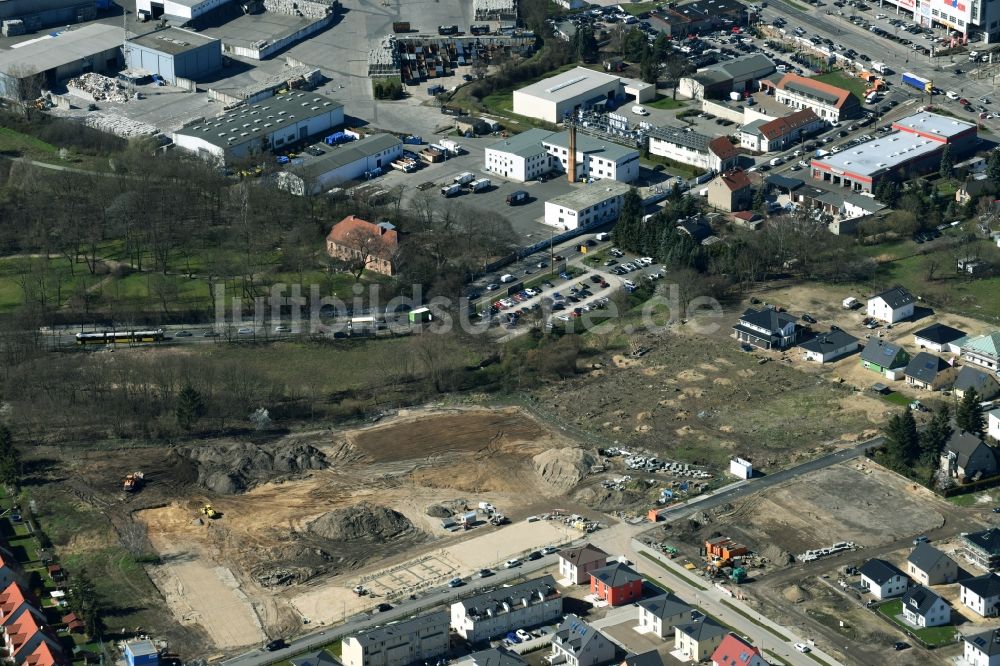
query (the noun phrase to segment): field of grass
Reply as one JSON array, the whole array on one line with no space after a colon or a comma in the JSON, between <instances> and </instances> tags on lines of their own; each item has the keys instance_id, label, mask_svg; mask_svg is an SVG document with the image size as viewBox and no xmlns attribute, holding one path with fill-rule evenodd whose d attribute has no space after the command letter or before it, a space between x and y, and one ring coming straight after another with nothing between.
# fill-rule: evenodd
<instances>
[{"instance_id":1,"label":"field of grass","mask_svg":"<svg viewBox=\"0 0 1000 666\"><path fill-rule=\"evenodd\" d=\"M881 396L883 400L891 404L907 407L911 401L911 399L905 395L897 392L892 392L888 394Z\"/></svg>"},{"instance_id":2,"label":"field of grass","mask_svg":"<svg viewBox=\"0 0 1000 666\"><path fill-rule=\"evenodd\" d=\"M667 158L655 155L650 155L641 159L641 164L649 168L653 168L658 164L663 166L663 171L672 175L681 176L688 180L702 173L702 170L697 167L674 161Z\"/></svg>"},{"instance_id":3,"label":"field of grass","mask_svg":"<svg viewBox=\"0 0 1000 666\"><path fill-rule=\"evenodd\" d=\"M917 629L909 626L899 617L902 613L902 602L898 599L882 604L878 609L880 613L895 624L906 630L928 646L942 646L954 643L957 631L955 627L950 625Z\"/></svg>"},{"instance_id":4,"label":"field of grass","mask_svg":"<svg viewBox=\"0 0 1000 666\"><path fill-rule=\"evenodd\" d=\"M57 155L58 149L54 146L34 137L21 133L9 128L0 127L0 153L3 153L37 159L51 158Z\"/></svg>"},{"instance_id":5,"label":"field of grass","mask_svg":"<svg viewBox=\"0 0 1000 666\"><path fill-rule=\"evenodd\" d=\"M686 107L686 102L682 100L676 100L669 96L664 96L652 102L645 103L644 106L663 110L670 110Z\"/></svg>"},{"instance_id":6,"label":"field of grass","mask_svg":"<svg viewBox=\"0 0 1000 666\"><path fill-rule=\"evenodd\" d=\"M653 2L640 2L636 3L627 4L623 3L621 6L626 12L633 16L637 16L645 12L648 12L656 8L661 3Z\"/></svg>"},{"instance_id":7,"label":"field of grass","mask_svg":"<svg viewBox=\"0 0 1000 666\"><path fill-rule=\"evenodd\" d=\"M864 81L858 78L848 76L840 72L836 71L812 77L813 79L844 89L848 90L861 100L863 101L867 87Z\"/></svg>"}]
</instances>

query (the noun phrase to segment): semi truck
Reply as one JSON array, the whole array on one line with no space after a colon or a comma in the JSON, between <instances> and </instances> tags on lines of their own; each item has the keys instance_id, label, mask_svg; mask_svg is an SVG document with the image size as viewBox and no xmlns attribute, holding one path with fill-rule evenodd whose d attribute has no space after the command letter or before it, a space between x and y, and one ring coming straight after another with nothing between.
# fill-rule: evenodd
<instances>
[{"instance_id":1,"label":"semi truck","mask_svg":"<svg viewBox=\"0 0 1000 666\"><path fill-rule=\"evenodd\" d=\"M930 80L911 73L903 73L901 79L903 84L910 86L922 92L927 92L932 88L932 84Z\"/></svg>"},{"instance_id":2,"label":"semi truck","mask_svg":"<svg viewBox=\"0 0 1000 666\"><path fill-rule=\"evenodd\" d=\"M891 69L885 63L876 61L871 63L871 69L876 72L883 75L889 75L893 73Z\"/></svg>"},{"instance_id":3,"label":"semi truck","mask_svg":"<svg viewBox=\"0 0 1000 666\"><path fill-rule=\"evenodd\" d=\"M463 149L461 145L451 139L442 139L437 144L444 148L453 155L457 156L463 154Z\"/></svg>"}]
</instances>

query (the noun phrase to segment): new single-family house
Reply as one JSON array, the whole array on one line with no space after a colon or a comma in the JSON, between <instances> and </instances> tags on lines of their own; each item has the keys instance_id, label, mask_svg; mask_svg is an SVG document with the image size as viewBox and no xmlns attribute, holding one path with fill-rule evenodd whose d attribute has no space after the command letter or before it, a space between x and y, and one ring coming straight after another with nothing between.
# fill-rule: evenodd
<instances>
[{"instance_id":1,"label":"new single-family house","mask_svg":"<svg viewBox=\"0 0 1000 666\"><path fill-rule=\"evenodd\" d=\"M984 617L993 617L1000 614L1000 576L994 573L989 573L984 575L966 579L959 582L960 592L960 601L969 609Z\"/></svg>"},{"instance_id":2,"label":"new single-family house","mask_svg":"<svg viewBox=\"0 0 1000 666\"><path fill-rule=\"evenodd\" d=\"M968 363L984 367L995 372L1000 372L1000 331L995 331L988 334L972 337L965 340L961 347L961 357Z\"/></svg>"},{"instance_id":3,"label":"new single-family house","mask_svg":"<svg viewBox=\"0 0 1000 666\"><path fill-rule=\"evenodd\" d=\"M858 339L842 330L834 330L825 333L821 333L810 339L800 343L799 347L805 351L804 356L806 360L824 363L835 360L852 353L858 349Z\"/></svg>"},{"instance_id":4,"label":"new single-family house","mask_svg":"<svg viewBox=\"0 0 1000 666\"><path fill-rule=\"evenodd\" d=\"M692 607L671 594L664 594L639 601L639 622L637 629L644 632L652 633L662 638L672 635L676 625L691 619Z\"/></svg>"},{"instance_id":5,"label":"new single-family house","mask_svg":"<svg viewBox=\"0 0 1000 666\"><path fill-rule=\"evenodd\" d=\"M885 323L894 323L913 316L916 299L909 291L902 287L894 287L870 298L867 303L867 315Z\"/></svg>"},{"instance_id":6,"label":"new single-family house","mask_svg":"<svg viewBox=\"0 0 1000 666\"><path fill-rule=\"evenodd\" d=\"M1000 568L1000 528L993 527L982 531L960 535L964 556L981 568L991 571L995 571Z\"/></svg>"},{"instance_id":7,"label":"new single-family house","mask_svg":"<svg viewBox=\"0 0 1000 666\"><path fill-rule=\"evenodd\" d=\"M600 666L614 662L617 647L607 637L574 614L568 614L553 635L551 656L548 662L553 666L564 663L570 666Z\"/></svg>"},{"instance_id":8,"label":"new single-family house","mask_svg":"<svg viewBox=\"0 0 1000 666\"><path fill-rule=\"evenodd\" d=\"M590 582L590 573L606 566L608 555L601 549L588 543L581 546L560 551L559 556L559 572L562 579L578 585Z\"/></svg>"},{"instance_id":9,"label":"new single-family house","mask_svg":"<svg viewBox=\"0 0 1000 666\"><path fill-rule=\"evenodd\" d=\"M763 657L759 649L740 637L731 633L726 635L711 656L713 666L768 666L768 662Z\"/></svg>"},{"instance_id":10,"label":"new single-family house","mask_svg":"<svg viewBox=\"0 0 1000 666\"><path fill-rule=\"evenodd\" d=\"M1000 666L1000 629L991 629L983 632L963 637L964 648L963 655L965 662L968 666Z\"/></svg>"},{"instance_id":11,"label":"new single-family house","mask_svg":"<svg viewBox=\"0 0 1000 666\"><path fill-rule=\"evenodd\" d=\"M989 411L987 415L987 435L994 440L1000 441L1000 408Z\"/></svg>"},{"instance_id":12,"label":"new single-family house","mask_svg":"<svg viewBox=\"0 0 1000 666\"><path fill-rule=\"evenodd\" d=\"M942 451L941 458L941 469L946 471L953 478L968 481L995 476L998 471L998 460L994 449L983 442L981 438L974 434L961 431L953 431Z\"/></svg>"},{"instance_id":13,"label":"new single-family house","mask_svg":"<svg viewBox=\"0 0 1000 666\"><path fill-rule=\"evenodd\" d=\"M904 372L905 379L908 385L927 390L939 390L951 386L958 372L957 368L939 357L927 352L920 352L911 359Z\"/></svg>"},{"instance_id":14,"label":"new single-family house","mask_svg":"<svg viewBox=\"0 0 1000 666\"><path fill-rule=\"evenodd\" d=\"M933 585L954 583L957 579L958 573L957 563L944 553L927 542L921 542L911 552L907 559L906 574L920 585Z\"/></svg>"},{"instance_id":15,"label":"new single-family house","mask_svg":"<svg viewBox=\"0 0 1000 666\"><path fill-rule=\"evenodd\" d=\"M905 574L892 564L884 560L875 558L869 560L862 565L859 570L861 577L861 587L868 590L876 599L884 599L902 595L907 589L909 581Z\"/></svg>"},{"instance_id":16,"label":"new single-family house","mask_svg":"<svg viewBox=\"0 0 1000 666\"><path fill-rule=\"evenodd\" d=\"M721 173L708 184L708 202L710 206L728 212L746 210L751 207L752 199L752 192L751 181L745 172L740 169Z\"/></svg>"},{"instance_id":17,"label":"new single-family house","mask_svg":"<svg viewBox=\"0 0 1000 666\"><path fill-rule=\"evenodd\" d=\"M947 625L951 620L951 608L942 598L924 586L916 586L906 591L902 598L902 606L904 619L911 624L919 628Z\"/></svg>"},{"instance_id":18,"label":"new single-family house","mask_svg":"<svg viewBox=\"0 0 1000 666\"><path fill-rule=\"evenodd\" d=\"M941 352L949 352L958 353L959 347L952 345L968 335L963 331L938 323L936 323L914 333L914 341L918 348Z\"/></svg>"},{"instance_id":19,"label":"new single-family house","mask_svg":"<svg viewBox=\"0 0 1000 666\"><path fill-rule=\"evenodd\" d=\"M333 226L326 239L326 252L331 257L348 263L363 262L366 270L388 276L395 275L395 260L398 250L398 234L392 224L386 222L375 224L350 214Z\"/></svg>"},{"instance_id":20,"label":"new single-family house","mask_svg":"<svg viewBox=\"0 0 1000 666\"><path fill-rule=\"evenodd\" d=\"M621 662L620 666L663 666L663 660L659 653L654 649L638 654L632 654L628 656Z\"/></svg>"},{"instance_id":21,"label":"new single-family house","mask_svg":"<svg viewBox=\"0 0 1000 666\"><path fill-rule=\"evenodd\" d=\"M598 570L591 572L591 593L595 595L597 599L606 601L612 606L618 606L638 600L642 597L643 577L627 565L621 562L614 562Z\"/></svg>"},{"instance_id":22,"label":"new single-family house","mask_svg":"<svg viewBox=\"0 0 1000 666\"><path fill-rule=\"evenodd\" d=\"M733 327L737 339L742 343L746 343L764 349L785 349L795 344L800 336L801 328L797 323L797 318L789 314L780 312L771 308L764 308L760 310L749 308L742 314L738 323Z\"/></svg>"},{"instance_id":23,"label":"new single-family house","mask_svg":"<svg viewBox=\"0 0 1000 666\"><path fill-rule=\"evenodd\" d=\"M966 393L974 390L982 400L991 400L1000 394L1000 383L994 375L988 371L972 365L966 365L961 368L955 378L952 389L958 398L964 398Z\"/></svg>"},{"instance_id":24,"label":"new single-family house","mask_svg":"<svg viewBox=\"0 0 1000 666\"><path fill-rule=\"evenodd\" d=\"M891 377L895 379L907 366L910 360L908 352L899 345L880 339L871 339L866 344L860 356L863 367Z\"/></svg>"},{"instance_id":25,"label":"new single-family house","mask_svg":"<svg viewBox=\"0 0 1000 666\"><path fill-rule=\"evenodd\" d=\"M676 625L675 630L675 651L679 651L693 661L702 661L707 659L711 656L721 643L728 631L712 620L704 616L700 616L689 621Z\"/></svg>"},{"instance_id":26,"label":"new single-family house","mask_svg":"<svg viewBox=\"0 0 1000 666\"><path fill-rule=\"evenodd\" d=\"M467 597L451 605L451 626L453 630L471 643L475 643L504 635L511 631L550 622L562 616L563 600L552 576L547 575L506 587L501 587Z\"/></svg>"}]
</instances>

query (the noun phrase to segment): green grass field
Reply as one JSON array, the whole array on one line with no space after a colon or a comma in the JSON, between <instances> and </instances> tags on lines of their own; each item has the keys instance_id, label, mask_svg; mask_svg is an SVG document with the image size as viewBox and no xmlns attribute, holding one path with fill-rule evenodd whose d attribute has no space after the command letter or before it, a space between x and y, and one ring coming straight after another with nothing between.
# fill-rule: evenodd
<instances>
[{"instance_id":1,"label":"green grass field","mask_svg":"<svg viewBox=\"0 0 1000 666\"><path fill-rule=\"evenodd\" d=\"M56 156L58 149L54 146L34 137L16 131L8 128L0 127L0 153L4 153L37 159L50 158Z\"/></svg>"},{"instance_id":2,"label":"green grass field","mask_svg":"<svg viewBox=\"0 0 1000 666\"><path fill-rule=\"evenodd\" d=\"M893 392L886 395L881 396L883 400L891 404L907 407L911 401L911 399L905 395L897 392Z\"/></svg>"},{"instance_id":3,"label":"green grass field","mask_svg":"<svg viewBox=\"0 0 1000 666\"><path fill-rule=\"evenodd\" d=\"M669 96L662 96L662 97L652 102L644 103L646 107L664 110L669 110L682 108L686 106L686 102L682 100L676 100Z\"/></svg>"},{"instance_id":4,"label":"green grass field","mask_svg":"<svg viewBox=\"0 0 1000 666\"><path fill-rule=\"evenodd\" d=\"M621 6L626 12L633 16L637 16L645 12L648 12L656 8L661 3L653 2L638 2L640 3L622 4Z\"/></svg>"},{"instance_id":5,"label":"green grass field","mask_svg":"<svg viewBox=\"0 0 1000 666\"><path fill-rule=\"evenodd\" d=\"M932 627L916 629L908 625L899 617L902 613L902 603L899 599L883 603L878 609L881 614L897 625L905 629L920 639L925 645L937 647L955 643L956 627L948 625L939 627Z\"/></svg>"},{"instance_id":6,"label":"green grass field","mask_svg":"<svg viewBox=\"0 0 1000 666\"><path fill-rule=\"evenodd\" d=\"M848 76L840 72L830 72L825 74L812 77L815 80L819 81L844 89L848 90L861 100L863 101L867 87L864 81L858 78Z\"/></svg>"}]
</instances>

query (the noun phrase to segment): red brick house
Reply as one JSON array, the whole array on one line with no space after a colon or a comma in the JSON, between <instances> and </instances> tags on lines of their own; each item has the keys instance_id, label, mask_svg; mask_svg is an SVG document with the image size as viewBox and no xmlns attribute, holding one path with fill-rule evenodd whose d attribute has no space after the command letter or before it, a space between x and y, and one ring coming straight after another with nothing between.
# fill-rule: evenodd
<instances>
[{"instance_id":1,"label":"red brick house","mask_svg":"<svg viewBox=\"0 0 1000 666\"><path fill-rule=\"evenodd\" d=\"M624 563L616 562L595 571L591 572L591 593L596 595L598 599L607 601L611 606L619 606L639 600L642 596L643 580L640 575Z\"/></svg>"},{"instance_id":2,"label":"red brick house","mask_svg":"<svg viewBox=\"0 0 1000 666\"><path fill-rule=\"evenodd\" d=\"M349 263L365 261L365 269L383 275L391 276L395 274L395 258L398 251L398 234L393 225L384 222L378 224L350 215L333 226L326 239L326 251L329 256Z\"/></svg>"}]
</instances>

